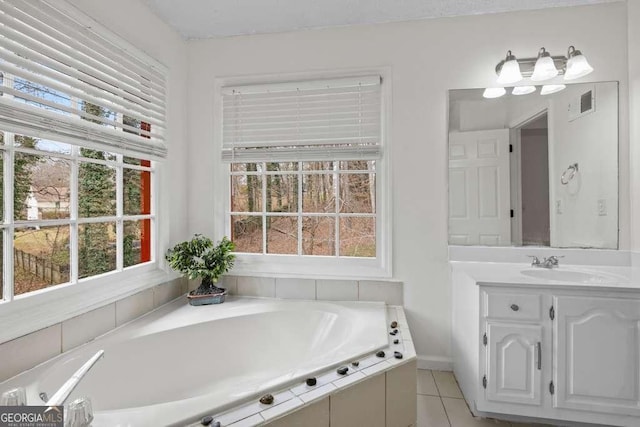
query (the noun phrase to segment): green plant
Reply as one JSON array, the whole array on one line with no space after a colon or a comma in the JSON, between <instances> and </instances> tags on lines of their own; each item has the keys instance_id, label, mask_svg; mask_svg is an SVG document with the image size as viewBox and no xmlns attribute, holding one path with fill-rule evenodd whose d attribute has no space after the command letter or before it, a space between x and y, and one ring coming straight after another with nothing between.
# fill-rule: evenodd
<instances>
[{"instance_id":1,"label":"green plant","mask_svg":"<svg viewBox=\"0 0 640 427\"><path fill-rule=\"evenodd\" d=\"M190 279L202 278L202 282L198 289L193 294L198 295L214 293L220 289L215 284L222 275L227 272L233 267L235 256L231 253L234 249L234 244L225 236L216 246L210 238L197 234L190 240L179 243L167 251L165 258L169 263L172 269L180 272Z\"/></svg>"}]
</instances>

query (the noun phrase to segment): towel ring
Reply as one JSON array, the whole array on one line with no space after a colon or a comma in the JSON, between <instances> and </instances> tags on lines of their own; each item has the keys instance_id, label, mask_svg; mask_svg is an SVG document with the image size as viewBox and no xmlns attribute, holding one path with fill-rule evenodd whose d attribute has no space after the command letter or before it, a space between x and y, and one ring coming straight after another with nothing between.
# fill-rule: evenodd
<instances>
[{"instance_id":1,"label":"towel ring","mask_svg":"<svg viewBox=\"0 0 640 427\"><path fill-rule=\"evenodd\" d=\"M566 185L574 178L578 171L578 163L573 163L575 164L572 164L562 173L561 178L561 184Z\"/></svg>"}]
</instances>

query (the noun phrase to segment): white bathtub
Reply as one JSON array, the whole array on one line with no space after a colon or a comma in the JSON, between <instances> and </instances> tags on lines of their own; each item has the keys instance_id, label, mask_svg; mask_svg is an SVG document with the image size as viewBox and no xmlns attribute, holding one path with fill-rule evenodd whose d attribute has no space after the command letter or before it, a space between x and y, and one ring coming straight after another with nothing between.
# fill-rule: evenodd
<instances>
[{"instance_id":1,"label":"white bathtub","mask_svg":"<svg viewBox=\"0 0 640 427\"><path fill-rule=\"evenodd\" d=\"M0 392L18 385L27 387L28 404L42 404L39 394L45 391L50 397L96 350L105 349L105 355L85 377L67 401L84 395L91 398L95 414L94 426L128 426L181 425L236 405L241 402L303 379L315 373L358 358L388 344L386 311L383 303L301 301L230 297L223 305L190 307L184 299L177 300L89 343L59 356L2 384Z\"/></svg>"}]
</instances>

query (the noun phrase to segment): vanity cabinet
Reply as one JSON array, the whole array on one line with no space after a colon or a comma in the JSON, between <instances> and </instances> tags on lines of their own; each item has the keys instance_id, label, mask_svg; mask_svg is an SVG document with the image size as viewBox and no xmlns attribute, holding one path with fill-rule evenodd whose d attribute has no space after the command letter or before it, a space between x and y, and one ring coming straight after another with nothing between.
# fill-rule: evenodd
<instances>
[{"instance_id":1,"label":"vanity cabinet","mask_svg":"<svg viewBox=\"0 0 640 427\"><path fill-rule=\"evenodd\" d=\"M486 348L487 374L483 381L487 384L485 396L487 400L495 402L505 402L540 406L542 402L541 351L542 327L538 325L522 325L494 322L487 322L487 344Z\"/></svg>"},{"instance_id":2,"label":"vanity cabinet","mask_svg":"<svg viewBox=\"0 0 640 427\"><path fill-rule=\"evenodd\" d=\"M454 371L469 406L476 415L498 417L502 414L556 420L623 426L640 426L640 290L552 285L495 284L485 283L479 285L467 277L458 278L454 271L454 299L453 337ZM477 339L470 335L473 330L477 331Z\"/></svg>"},{"instance_id":3,"label":"vanity cabinet","mask_svg":"<svg viewBox=\"0 0 640 427\"><path fill-rule=\"evenodd\" d=\"M556 348L554 352L556 386L553 406L561 408L640 416L640 372L639 365L640 337L640 300L633 298L591 297L568 295L554 297L554 305L556 312L556 319L553 325L554 340Z\"/></svg>"}]
</instances>

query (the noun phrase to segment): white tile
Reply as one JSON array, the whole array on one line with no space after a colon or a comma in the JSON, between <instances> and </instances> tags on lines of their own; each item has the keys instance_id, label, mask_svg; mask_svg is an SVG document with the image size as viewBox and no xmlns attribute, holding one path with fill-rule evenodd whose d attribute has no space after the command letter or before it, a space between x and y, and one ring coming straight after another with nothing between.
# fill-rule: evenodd
<instances>
[{"instance_id":1,"label":"white tile","mask_svg":"<svg viewBox=\"0 0 640 427\"><path fill-rule=\"evenodd\" d=\"M315 390L299 395L299 397L303 402L308 403L331 393L337 389L333 384L329 383L319 387L316 387Z\"/></svg>"},{"instance_id":2,"label":"white tile","mask_svg":"<svg viewBox=\"0 0 640 427\"><path fill-rule=\"evenodd\" d=\"M470 411L464 399L449 398L443 397L442 400L448 418L452 427L483 427L510 426L510 423L491 419L485 419L473 416Z\"/></svg>"},{"instance_id":3,"label":"white tile","mask_svg":"<svg viewBox=\"0 0 640 427\"><path fill-rule=\"evenodd\" d=\"M222 424L223 426L228 427L252 427L257 426L264 422L264 420L260 414L256 414L252 416L239 421L232 424Z\"/></svg>"},{"instance_id":4,"label":"white tile","mask_svg":"<svg viewBox=\"0 0 640 427\"><path fill-rule=\"evenodd\" d=\"M383 361L384 359L378 357L374 355L370 355L359 361L359 369L362 370L374 365Z\"/></svg>"},{"instance_id":5,"label":"white tile","mask_svg":"<svg viewBox=\"0 0 640 427\"><path fill-rule=\"evenodd\" d=\"M261 404L258 399L242 406L231 410L215 418L218 422L219 420L223 426L230 424L273 407L279 404L294 398L294 394L287 390L277 393L273 393L274 399L274 403L270 405Z\"/></svg>"},{"instance_id":6,"label":"white tile","mask_svg":"<svg viewBox=\"0 0 640 427\"><path fill-rule=\"evenodd\" d=\"M417 393L420 394L435 396L439 396L438 390L436 386L434 377L431 370L418 369L417 376Z\"/></svg>"},{"instance_id":7,"label":"white tile","mask_svg":"<svg viewBox=\"0 0 640 427\"><path fill-rule=\"evenodd\" d=\"M1 382L37 365L61 353L61 324L57 324L4 343L0 345L0 382Z\"/></svg>"},{"instance_id":8,"label":"white tile","mask_svg":"<svg viewBox=\"0 0 640 427\"><path fill-rule=\"evenodd\" d=\"M417 395L417 427L450 427L450 425L442 401L440 397L434 396Z\"/></svg>"},{"instance_id":9,"label":"white tile","mask_svg":"<svg viewBox=\"0 0 640 427\"><path fill-rule=\"evenodd\" d=\"M221 424L225 426L249 417L260 412L261 408L256 405L255 403L244 405L238 408L235 408L221 415L215 417L215 420L220 422Z\"/></svg>"},{"instance_id":10,"label":"white tile","mask_svg":"<svg viewBox=\"0 0 640 427\"><path fill-rule=\"evenodd\" d=\"M317 300L344 301L358 301L358 281L342 280L317 280Z\"/></svg>"},{"instance_id":11,"label":"white tile","mask_svg":"<svg viewBox=\"0 0 640 427\"><path fill-rule=\"evenodd\" d=\"M237 291L238 295L260 297L275 297L275 279L273 278L249 277L241 276L237 278Z\"/></svg>"},{"instance_id":12,"label":"white tile","mask_svg":"<svg viewBox=\"0 0 640 427\"><path fill-rule=\"evenodd\" d=\"M237 293L237 277L235 276L226 275L221 278L220 278L218 286L221 287L226 288L228 292L228 294L232 295L236 295Z\"/></svg>"},{"instance_id":13,"label":"white tile","mask_svg":"<svg viewBox=\"0 0 640 427\"><path fill-rule=\"evenodd\" d=\"M293 398L266 410L265 410L260 413L266 421L273 419L282 415L285 413L293 410L304 405L304 402L298 398Z\"/></svg>"},{"instance_id":14,"label":"white tile","mask_svg":"<svg viewBox=\"0 0 640 427\"><path fill-rule=\"evenodd\" d=\"M403 287L401 282L371 281L359 281L359 300L364 301L382 301L392 305L403 305Z\"/></svg>"},{"instance_id":15,"label":"white tile","mask_svg":"<svg viewBox=\"0 0 640 427\"><path fill-rule=\"evenodd\" d=\"M446 371L432 371L439 394L442 397L458 398L462 398L463 396L459 388L455 378L452 372Z\"/></svg>"},{"instance_id":16,"label":"white tile","mask_svg":"<svg viewBox=\"0 0 640 427\"><path fill-rule=\"evenodd\" d=\"M391 366L388 362L384 361L367 368L362 370L361 372L368 376L371 376L376 374L387 369Z\"/></svg>"},{"instance_id":17,"label":"white tile","mask_svg":"<svg viewBox=\"0 0 640 427\"><path fill-rule=\"evenodd\" d=\"M158 285L153 288L154 296L154 307L158 307L167 303L179 297L183 294L183 282L184 278L179 278L169 282Z\"/></svg>"},{"instance_id":18,"label":"white tile","mask_svg":"<svg viewBox=\"0 0 640 427\"><path fill-rule=\"evenodd\" d=\"M291 299L316 300L316 284L315 280L311 279L280 278L276 278L276 298Z\"/></svg>"},{"instance_id":19,"label":"white tile","mask_svg":"<svg viewBox=\"0 0 640 427\"><path fill-rule=\"evenodd\" d=\"M115 302L108 305L64 321L62 323L62 350L63 352L85 343L115 328Z\"/></svg>"},{"instance_id":20,"label":"white tile","mask_svg":"<svg viewBox=\"0 0 640 427\"><path fill-rule=\"evenodd\" d=\"M364 379L366 378L366 375L361 372L353 372L353 373L342 378L334 381L333 383L337 388L345 387L349 385Z\"/></svg>"},{"instance_id":21,"label":"white tile","mask_svg":"<svg viewBox=\"0 0 640 427\"><path fill-rule=\"evenodd\" d=\"M119 326L145 314L154 308L153 289L147 289L147 290L140 292L118 301L115 303L116 317L116 326Z\"/></svg>"}]
</instances>

